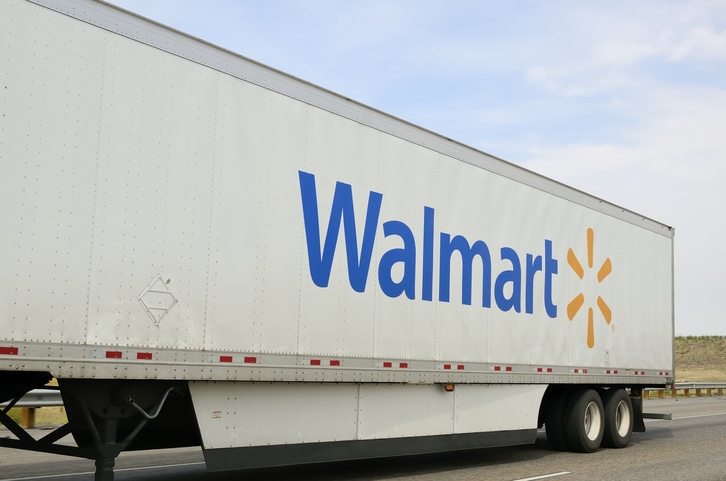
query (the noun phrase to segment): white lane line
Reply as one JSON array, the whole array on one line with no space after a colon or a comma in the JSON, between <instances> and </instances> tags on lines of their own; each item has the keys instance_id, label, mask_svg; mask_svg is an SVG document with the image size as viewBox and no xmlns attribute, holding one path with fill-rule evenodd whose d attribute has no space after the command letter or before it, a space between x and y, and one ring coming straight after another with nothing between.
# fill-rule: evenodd
<instances>
[{"instance_id":1,"label":"white lane line","mask_svg":"<svg viewBox=\"0 0 726 481\"><path fill-rule=\"evenodd\" d=\"M708 414L695 415L685 416L673 417L671 421L679 420L684 419L690 419L707 417L722 416L726 416L726 413L712 413ZM669 421L662 419L646 419L643 421L650 422L658 422Z\"/></svg>"},{"instance_id":2,"label":"white lane line","mask_svg":"<svg viewBox=\"0 0 726 481\"><path fill-rule=\"evenodd\" d=\"M533 481L545 479L562 476L564 475L573 474L570 472L557 472L559 473L555 473L543 475L532 477L524 478L513 480L511 481Z\"/></svg>"},{"instance_id":3,"label":"white lane line","mask_svg":"<svg viewBox=\"0 0 726 481\"><path fill-rule=\"evenodd\" d=\"M0 479L0 481L27 481L45 479L49 479L74 476L93 475L96 473L94 472L80 472L76 473L70 473L51 475L47 475L18 478L10 478ZM140 467L130 468L114 469L114 473L122 472L144 470L158 469L180 467L199 465L204 465L206 462L196 462L192 463L186 463L158 466Z\"/></svg>"},{"instance_id":4,"label":"white lane line","mask_svg":"<svg viewBox=\"0 0 726 481\"><path fill-rule=\"evenodd\" d=\"M200 465L205 465L204 461L201 462L185 463L174 464L170 465L157 466L141 467L130 468L116 469L115 472L136 471L138 470L155 469L171 468L180 467Z\"/></svg>"}]
</instances>

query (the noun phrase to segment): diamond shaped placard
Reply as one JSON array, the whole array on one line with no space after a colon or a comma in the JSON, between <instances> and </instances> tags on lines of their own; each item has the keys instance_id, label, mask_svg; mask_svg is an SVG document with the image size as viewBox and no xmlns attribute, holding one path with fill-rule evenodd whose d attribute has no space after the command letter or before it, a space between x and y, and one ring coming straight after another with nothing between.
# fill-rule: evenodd
<instances>
[{"instance_id":1,"label":"diamond shaped placard","mask_svg":"<svg viewBox=\"0 0 726 481\"><path fill-rule=\"evenodd\" d=\"M174 307L178 303L177 299L168 288L169 281L164 281L162 275L158 275L138 297L139 301L150 317L158 326L163 319Z\"/></svg>"}]
</instances>

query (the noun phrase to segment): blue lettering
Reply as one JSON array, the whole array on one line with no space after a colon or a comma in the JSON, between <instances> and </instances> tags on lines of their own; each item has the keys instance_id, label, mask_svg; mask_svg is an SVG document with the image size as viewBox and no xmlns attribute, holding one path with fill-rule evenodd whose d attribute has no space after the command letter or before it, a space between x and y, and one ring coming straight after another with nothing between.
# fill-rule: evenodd
<instances>
[{"instance_id":1,"label":"blue lettering","mask_svg":"<svg viewBox=\"0 0 726 481\"><path fill-rule=\"evenodd\" d=\"M545 308L547 315L551 318L557 318L557 307L552 300L552 276L558 273L558 261L552 258L552 240L545 240L545 283L544 296Z\"/></svg>"},{"instance_id":2,"label":"blue lettering","mask_svg":"<svg viewBox=\"0 0 726 481\"><path fill-rule=\"evenodd\" d=\"M506 247L500 248L501 260L509 260L512 265L512 269L502 271L497 277L494 290L496 303L500 310L506 312L513 308L517 312L521 312L521 267L518 255L512 248ZM505 287L508 283L512 283L512 290L510 298L505 296Z\"/></svg>"},{"instance_id":3,"label":"blue lettering","mask_svg":"<svg viewBox=\"0 0 726 481\"><path fill-rule=\"evenodd\" d=\"M535 273L542 270L542 256L533 257L533 254L527 254L526 259L526 279L525 283L526 287L525 298L525 312L529 314L533 314L534 294L534 279Z\"/></svg>"},{"instance_id":4,"label":"blue lettering","mask_svg":"<svg viewBox=\"0 0 726 481\"><path fill-rule=\"evenodd\" d=\"M449 302L450 294L450 267L451 257L454 251L459 251L462 261L462 304L471 306L472 286L472 264L474 256L478 256L482 259L483 269L482 307L491 307L491 259L488 247L483 241L478 240L470 247L468 241L462 236L458 235L451 239L448 233L440 233L440 261L439 284L439 301Z\"/></svg>"},{"instance_id":5,"label":"blue lettering","mask_svg":"<svg viewBox=\"0 0 726 481\"><path fill-rule=\"evenodd\" d=\"M313 282L319 287L328 287L333 259L337 243L341 220L343 222L347 259L349 280L352 288L357 292L365 292L383 194L370 191L361 251L359 256L351 185L337 181L334 194L325 242L321 255L320 229L315 179L313 174L299 171L299 178L310 271Z\"/></svg>"},{"instance_id":6,"label":"blue lettering","mask_svg":"<svg viewBox=\"0 0 726 481\"><path fill-rule=\"evenodd\" d=\"M411 299L415 299L416 249L414 235L407 225L399 221L388 221L383 224L384 232L385 236L397 235L403 240L404 248L393 248L383 254L379 264L378 278L381 289L387 296L395 298L405 293L407 298ZM403 277L401 281L397 283L392 280L392 272L393 266L397 263L403 263L404 271Z\"/></svg>"},{"instance_id":7,"label":"blue lettering","mask_svg":"<svg viewBox=\"0 0 726 481\"><path fill-rule=\"evenodd\" d=\"M557 318L557 307L553 301L553 280L558 271L558 261L554 258L552 240L545 239L544 256L527 253L524 267L516 250L504 246L500 250L501 261L510 261L512 268L503 270L494 277L490 249L484 241L478 240L472 244L463 236L441 232L439 236L438 297L439 302L450 302L451 264L456 251L461 259L461 304L472 305L472 282L474 257L478 257L482 264L482 307L491 309L493 289L496 307L503 312L521 312L523 283L525 314L534 314L535 281L539 271L544 279L543 301L546 314L551 318ZM342 224L349 281L353 291L365 292L372 260L383 197L381 193L369 192L361 245L359 249L352 189L350 184L336 182L325 237L321 239L320 215L314 174L298 171L310 275L315 285L324 289L329 283L334 257ZM378 282L381 290L387 297L396 298L404 294L410 300L416 299L417 255L416 236L407 224L399 220L390 220L382 223L384 237L397 236L402 240L402 247L391 248L382 254L378 263ZM421 259L421 300L433 301L433 285L435 266L435 209L424 205ZM399 281L394 280L393 270L401 263L403 273Z\"/></svg>"},{"instance_id":8,"label":"blue lettering","mask_svg":"<svg viewBox=\"0 0 726 481\"><path fill-rule=\"evenodd\" d=\"M424 207L424 219L423 264L422 289L422 299L426 301L432 301L433 283L434 248L434 209L429 207Z\"/></svg>"}]
</instances>

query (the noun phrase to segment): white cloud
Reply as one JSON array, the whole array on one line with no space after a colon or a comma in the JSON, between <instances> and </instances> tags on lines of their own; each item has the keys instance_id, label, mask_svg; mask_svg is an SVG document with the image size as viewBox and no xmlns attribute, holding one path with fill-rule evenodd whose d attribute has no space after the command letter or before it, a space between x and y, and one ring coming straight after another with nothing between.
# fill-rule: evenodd
<instances>
[{"instance_id":1,"label":"white cloud","mask_svg":"<svg viewBox=\"0 0 726 481\"><path fill-rule=\"evenodd\" d=\"M685 39L678 43L670 53L669 59L675 61L681 61L686 59L707 60L713 59L720 60L726 60L726 30L715 31L711 28L703 26L698 26L690 31Z\"/></svg>"}]
</instances>

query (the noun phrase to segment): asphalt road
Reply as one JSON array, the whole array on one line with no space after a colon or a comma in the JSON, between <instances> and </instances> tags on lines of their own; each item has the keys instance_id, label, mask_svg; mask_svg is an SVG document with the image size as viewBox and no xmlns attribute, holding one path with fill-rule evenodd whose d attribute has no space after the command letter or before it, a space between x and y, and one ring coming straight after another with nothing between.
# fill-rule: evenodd
<instances>
[{"instance_id":1,"label":"asphalt road","mask_svg":"<svg viewBox=\"0 0 726 481\"><path fill-rule=\"evenodd\" d=\"M647 433L634 433L630 447L618 450L603 449L591 454L576 454L551 451L543 432L534 445L471 451L462 453L359 462L336 463L331 465L249 471L242 473L206 473L200 448L191 448L121 454L117 461L116 481L152 480L199 481L265 480L270 481L361 481L384 480L411 481L504 481L545 479L559 481L646 480L673 481L677 480L726 481L726 397L645 401L646 412L673 413L672 421L647 420ZM0 448L0 480L93 481L93 462L58 456Z\"/></svg>"}]
</instances>

